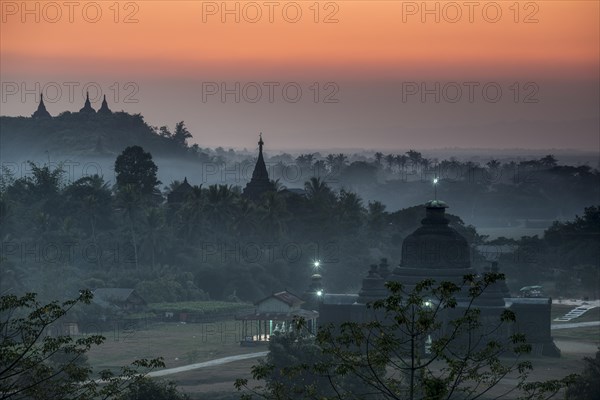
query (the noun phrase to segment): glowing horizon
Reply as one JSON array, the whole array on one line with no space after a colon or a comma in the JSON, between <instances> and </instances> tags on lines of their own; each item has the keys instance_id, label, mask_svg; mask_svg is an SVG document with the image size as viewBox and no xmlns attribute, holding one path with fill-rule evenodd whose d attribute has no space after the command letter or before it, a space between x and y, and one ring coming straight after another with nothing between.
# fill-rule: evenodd
<instances>
[{"instance_id":1,"label":"glowing horizon","mask_svg":"<svg viewBox=\"0 0 600 400\"><path fill-rule=\"evenodd\" d=\"M236 15L224 13L220 2L182 1L118 2L118 15L114 2L97 2L102 13L94 23L95 9L82 2L72 9L63 8L59 19L52 2L35 2L26 14L18 2L1 0L0 66L3 82L23 83L29 89L36 83L74 81L83 82L136 82L139 87L139 103L126 105L125 110L141 112L153 121L168 123L183 119L196 131L208 129L217 137L235 142L235 132L244 129L271 130L286 137L285 146L298 143L291 135L299 130L297 116L284 120L289 105L223 104L197 101L204 81L265 81L300 82L307 97L312 82L336 82L341 98L337 106L323 105L317 109L306 103L295 111L315 115L304 128L315 133L315 142L327 145L340 140L324 136L363 123L351 122L359 110L378 132L407 125L413 129L428 129L431 111L438 115L438 129L463 124L494 124L521 120L564 121L597 119L599 68L599 2L582 1L522 2L427 2L428 10L420 9L422 2L359 1L320 2L317 16L313 2L280 2L272 11L261 2L226 2L229 11L238 6L240 22L235 21ZM447 103L444 110L436 104L392 104L385 87L396 85L396 93L404 81L451 80L458 82L503 82L504 101L509 97L512 84L537 83L540 105L497 105L464 103L460 109ZM35 104L32 97L7 96L3 94L2 115L30 115ZM599 140L592 134L594 126L589 126L578 135L576 148L595 147ZM355 147L366 146L358 131L345 131L344 141ZM170 110L161 109L155 95L168 96ZM78 102L58 103L56 109L77 109ZM394 109L410 109L400 122ZM224 120L221 116L237 112L238 121ZM297 7L302 13L297 22L292 22ZM507 137L504 147L511 147L512 139ZM194 110L206 110L201 119ZM464 145L464 139L458 135L455 142ZM388 141L384 132L376 140ZM217 115L219 120L209 120L209 115ZM476 4L472 10L463 4ZM427 13L438 7L438 14ZM257 20L257 8L263 14Z\"/></svg>"}]
</instances>

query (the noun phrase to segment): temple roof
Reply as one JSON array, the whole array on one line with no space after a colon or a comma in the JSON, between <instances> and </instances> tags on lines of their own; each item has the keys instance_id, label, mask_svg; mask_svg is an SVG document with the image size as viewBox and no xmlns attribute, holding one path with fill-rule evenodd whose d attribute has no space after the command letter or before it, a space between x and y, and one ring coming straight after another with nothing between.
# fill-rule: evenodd
<instances>
[{"instance_id":1,"label":"temple roof","mask_svg":"<svg viewBox=\"0 0 600 400\"><path fill-rule=\"evenodd\" d=\"M82 113L96 113L96 111L92 108L91 103L89 99L89 92L87 92L86 95L86 100L84 106L79 112Z\"/></svg>"},{"instance_id":2,"label":"temple roof","mask_svg":"<svg viewBox=\"0 0 600 400\"><path fill-rule=\"evenodd\" d=\"M258 141L259 149L259 153L257 161L255 167L253 171L252 178L254 180L269 180L268 174L264 160L263 155L263 147L264 143L262 137L262 132L259 137L259 143Z\"/></svg>"},{"instance_id":3,"label":"temple roof","mask_svg":"<svg viewBox=\"0 0 600 400\"><path fill-rule=\"evenodd\" d=\"M45 107L45 105L43 101L43 94L40 94L40 102L36 111L32 114L32 118L50 118L51 116Z\"/></svg>"},{"instance_id":4,"label":"temple roof","mask_svg":"<svg viewBox=\"0 0 600 400\"><path fill-rule=\"evenodd\" d=\"M243 196L255 200L259 200L264 193L271 191L275 191L275 186L269 179L268 172L264 160L262 151L264 143L262 137L262 132L259 138L258 146L259 144L259 152L257 161L250 181L244 189Z\"/></svg>"},{"instance_id":5,"label":"temple roof","mask_svg":"<svg viewBox=\"0 0 600 400\"><path fill-rule=\"evenodd\" d=\"M274 293L266 298L265 298L256 303L256 306L263 302L271 298L274 298L290 306L296 306L300 305L305 302L299 297L287 291L283 291L281 292Z\"/></svg>"},{"instance_id":6,"label":"temple roof","mask_svg":"<svg viewBox=\"0 0 600 400\"><path fill-rule=\"evenodd\" d=\"M166 200L170 203L180 203L186 200L186 196L193 190L192 186L187 182L187 177L184 177L184 181L169 193Z\"/></svg>"},{"instance_id":7,"label":"temple roof","mask_svg":"<svg viewBox=\"0 0 600 400\"><path fill-rule=\"evenodd\" d=\"M98 114L111 114L112 112L109 108L106 99L106 95L104 95L103 101L101 107L98 111Z\"/></svg>"},{"instance_id":8,"label":"temple roof","mask_svg":"<svg viewBox=\"0 0 600 400\"><path fill-rule=\"evenodd\" d=\"M243 314L236 315L235 318L237 320L260 320L283 321L292 321L299 318L304 318L305 320L309 320L318 318L319 314L318 312L313 310L298 309L288 312L260 312L254 311Z\"/></svg>"},{"instance_id":9,"label":"temple roof","mask_svg":"<svg viewBox=\"0 0 600 400\"><path fill-rule=\"evenodd\" d=\"M449 207L444 201L438 200L430 200L425 204L426 208L449 208Z\"/></svg>"},{"instance_id":10,"label":"temple roof","mask_svg":"<svg viewBox=\"0 0 600 400\"><path fill-rule=\"evenodd\" d=\"M377 264L372 264L367 277L363 279L362 286L357 302L365 304L369 302L384 298L388 296L388 291L385 285L385 281L379 273Z\"/></svg>"},{"instance_id":11,"label":"temple roof","mask_svg":"<svg viewBox=\"0 0 600 400\"><path fill-rule=\"evenodd\" d=\"M448 206L442 201L434 200L426 203L426 216L421 222L421 226L405 238L402 245L402 255L400 265L395 268L389 280L400 282L409 290L424 279L433 279L438 282L445 281L451 281L461 285L464 275L476 273L471 266L470 249L467 240L449 225L449 221L445 215L445 210Z\"/></svg>"}]
</instances>

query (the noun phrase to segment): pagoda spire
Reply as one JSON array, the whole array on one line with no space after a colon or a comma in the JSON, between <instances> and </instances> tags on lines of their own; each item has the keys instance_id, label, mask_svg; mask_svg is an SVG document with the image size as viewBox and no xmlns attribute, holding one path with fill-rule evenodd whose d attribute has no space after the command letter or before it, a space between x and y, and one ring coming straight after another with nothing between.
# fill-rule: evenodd
<instances>
[{"instance_id":1,"label":"pagoda spire","mask_svg":"<svg viewBox=\"0 0 600 400\"><path fill-rule=\"evenodd\" d=\"M266 192L271 191L275 191L275 187L269 179L268 172L264 161L263 152L263 148L264 142L262 137L262 133L260 133L258 142L259 148L259 152L256 164L252 174L251 181L246 186L244 190L243 195L254 200L258 200Z\"/></svg>"},{"instance_id":2,"label":"pagoda spire","mask_svg":"<svg viewBox=\"0 0 600 400\"><path fill-rule=\"evenodd\" d=\"M103 114L107 115L108 114L112 114L112 112L109 108L106 99L106 95L104 95L103 101L101 107L98 111L98 114Z\"/></svg>"},{"instance_id":3,"label":"pagoda spire","mask_svg":"<svg viewBox=\"0 0 600 400\"><path fill-rule=\"evenodd\" d=\"M82 113L96 113L96 111L92 108L91 103L89 99L89 92L90 91L86 92L86 100L84 106L79 112Z\"/></svg>"},{"instance_id":4,"label":"pagoda spire","mask_svg":"<svg viewBox=\"0 0 600 400\"><path fill-rule=\"evenodd\" d=\"M257 162L254 169L253 173L252 180L269 180L268 174L264 160L263 155L263 148L264 142L262 136L262 131L259 135L259 143L258 141L259 148L259 152Z\"/></svg>"},{"instance_id":5,"label":"pagoda spire","mask_svg":"<svg viewBox=\"0 0 600 400\"><path fill-rule=\"evenodd\" d=\"M44 94L40 93L40 102L36 111L33 113L32 118L50 118L51 116L47 110L43 101L43 95Z\"/></svg>"}]
</instances>

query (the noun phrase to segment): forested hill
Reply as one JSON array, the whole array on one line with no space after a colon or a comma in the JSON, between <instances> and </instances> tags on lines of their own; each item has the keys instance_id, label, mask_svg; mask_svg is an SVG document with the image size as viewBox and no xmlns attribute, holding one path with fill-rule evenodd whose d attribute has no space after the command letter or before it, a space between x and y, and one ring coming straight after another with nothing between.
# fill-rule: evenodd
<instances>
[{"instance_id":1,"label":"forested hill","mask_svg":"<svg viewBox=\"0 0 600 400\"><path fill-rule=\"evenodd\" d=\"M139 114L132 115L125 112L117 112L107 115L74 113L66 112L52 118L0 117L0 138L1 146L0 155L3 160L22 159L33 159L43 157L45 153L75 156L115 157L128 146L139 145L156 156L175 156L179 158L189 156L189 152L184 139L176 138L168 130L153 128L145 122L143 116ZM188 132L183 125L183 137Z\"/></svg>"}]
</instances>

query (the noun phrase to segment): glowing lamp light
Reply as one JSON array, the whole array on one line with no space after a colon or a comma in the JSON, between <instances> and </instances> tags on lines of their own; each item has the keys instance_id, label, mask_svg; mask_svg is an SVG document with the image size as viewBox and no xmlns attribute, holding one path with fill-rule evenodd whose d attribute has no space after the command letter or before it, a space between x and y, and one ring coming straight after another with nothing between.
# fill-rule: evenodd
<instances>
[{"instance_id":1,"label":"glowing lamp light","mask_svg":"<svg viewBox=\"0 0 600 400\"><path fill-rule=\"evenodd\" d=\"M319 295L319 297L323 295L323 291L322 290L318 290L316 293L318 297Z\"/></svg>"},{"instance_id":2,"label":"glowing lamp light","mask_svg":"<svg viewBox=\"0 0 600 400\"><path fill-rule=\"evenodd\" d=\"M439 180L437 177L433 179L433 184L437 184Z\"/></svg>"},{"instance_id":3,"label":"glowing lamp light","mask_svg":"<svg viewBox=\"0 0 600 400\"><path fill-rule=\"evenodd\" d=\"M317 261L314 261L313 265L315 269L318 269L320 266L320 261L316 260Z\"/></svg>"}]
</instances>

